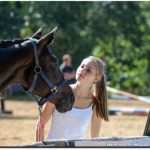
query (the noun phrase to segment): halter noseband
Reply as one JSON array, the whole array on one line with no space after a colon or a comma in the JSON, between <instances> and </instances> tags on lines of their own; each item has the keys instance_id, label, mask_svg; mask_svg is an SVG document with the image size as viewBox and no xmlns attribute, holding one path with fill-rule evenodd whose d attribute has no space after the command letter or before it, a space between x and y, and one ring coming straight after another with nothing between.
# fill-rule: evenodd
<instances>
[{"instance_id":1,"label":"halter noseband","mask_svg":"<svg viewBox=\"0 0 150 150\"><path fill-rule=\"evenodd\" d=\"M58 91L62 86L66 84L67 80L64 76L64 80L57 86L53 86L53 84L51 82L43 72L39 64L38 55L37 50L36 43L32 38L28 38L31 42L33 46L34 51L35 65L34 71L35 73L33 79L33 80L29 89L28 90L24 90L22 87L22 89L27 93L37 102L39 106L41 106L51 99ZM31 92L32 92L36 83L38 76L39 75L41 75L46 82L50 87L51 89L51 93L47 98L42 101L43 98L40 97L38 101L34 96L33 96ZM53 55L51 51L49 52Z\"/></svg>"}]
</instances>

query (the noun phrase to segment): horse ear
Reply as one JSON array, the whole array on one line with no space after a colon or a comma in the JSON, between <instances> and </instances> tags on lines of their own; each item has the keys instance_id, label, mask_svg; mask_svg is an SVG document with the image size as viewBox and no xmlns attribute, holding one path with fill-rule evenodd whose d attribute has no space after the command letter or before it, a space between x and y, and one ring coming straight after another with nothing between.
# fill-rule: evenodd
<instances>
[{"instance_id":1,"label":"horse ear","mask_svg":"<svg viewBox=\"0 0 150 150\"><path fill-rule=\"evenodd\" d=\"M57 27L55 27L51 32L45 35L41 38L39 39L37 43L41 46L39 47L45 47L43 46L48 45L52 43L53 43L53 41L57 31Z\"/></svg>"},{"instance_id":2,"label":"horse ear","mask_svg":"<svg viewBox=\"0 0 150 150\"><path fill-rule=\"evenodd\" d=\"M42 26L41 26L37 32L31 37L33 38L40 39L42 34L43 28L46 26L44 25Z\"/></svg>"}]
</instances>

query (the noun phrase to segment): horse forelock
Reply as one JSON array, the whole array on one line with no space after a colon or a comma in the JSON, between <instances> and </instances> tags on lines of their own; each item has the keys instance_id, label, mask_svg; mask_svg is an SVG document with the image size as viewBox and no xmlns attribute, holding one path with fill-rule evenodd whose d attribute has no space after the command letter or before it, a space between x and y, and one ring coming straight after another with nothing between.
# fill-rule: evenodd
<instances>
[{"instance_id":1,"label":"horse forelock","mask_svg":"<svg viewBox=\"0 0 150 150\"><path fill-rule=\"evenodd\" d=\"M0 40L0 48L5 48L13 45L14 44L19 44L29 39L26 39L29 37L25 37L25 38L14 39L10 40L4 39L6 40Z\"/></svg>"}]
</instances>

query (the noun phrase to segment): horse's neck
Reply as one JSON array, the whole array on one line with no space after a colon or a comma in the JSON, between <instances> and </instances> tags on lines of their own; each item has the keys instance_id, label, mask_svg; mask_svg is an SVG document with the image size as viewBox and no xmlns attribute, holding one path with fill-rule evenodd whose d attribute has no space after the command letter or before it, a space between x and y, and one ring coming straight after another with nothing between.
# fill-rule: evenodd
<instances>
[{"instance_id":1,"label":"horse's neck","mask_svg":"<svg viewBox=\"0 0 150 150\"><path fill-rule=\"evenodd\" d=\"M19 84L24 81L22 80L24 73L24 71L28 65L31 60L31 58L27 56L29 55L28 49L22 48L24 47L13 45L15 46L13 46L0 50L0 92L6 88L8 86L12 84Z\"/></svg>"}]
</instances>

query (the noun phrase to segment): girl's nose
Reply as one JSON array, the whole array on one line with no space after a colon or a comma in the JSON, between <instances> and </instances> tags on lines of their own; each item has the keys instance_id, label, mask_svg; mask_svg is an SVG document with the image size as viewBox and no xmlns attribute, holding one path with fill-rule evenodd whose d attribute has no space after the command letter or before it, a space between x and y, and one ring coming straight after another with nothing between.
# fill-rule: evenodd
<instances>
[{"instance_id":1,"label":"girl's nose","mask_svg":"<svg viewBox=\"0 0 150 150\"><path fill-rule=\"evenodd\" d=\"M81 68L80 72L83 73L84 73L85 69L86 68Z\"/></svg>"}]
</instances>

